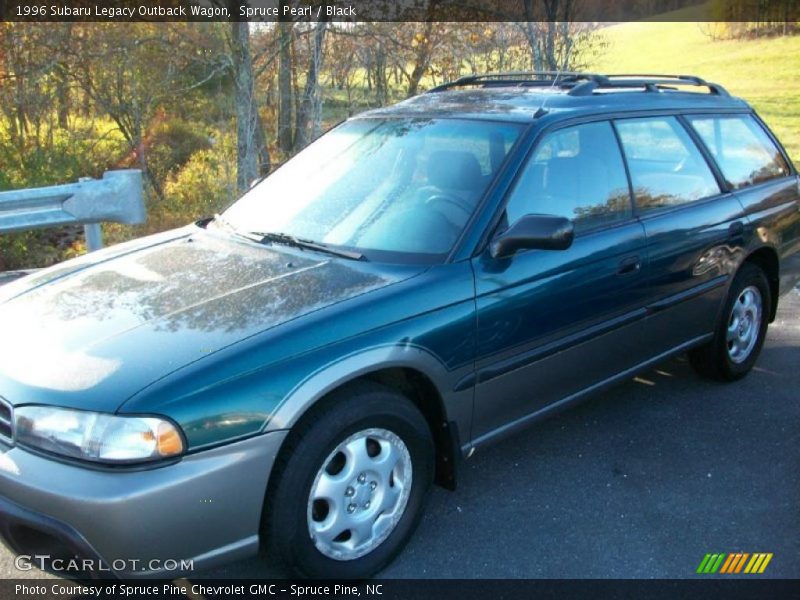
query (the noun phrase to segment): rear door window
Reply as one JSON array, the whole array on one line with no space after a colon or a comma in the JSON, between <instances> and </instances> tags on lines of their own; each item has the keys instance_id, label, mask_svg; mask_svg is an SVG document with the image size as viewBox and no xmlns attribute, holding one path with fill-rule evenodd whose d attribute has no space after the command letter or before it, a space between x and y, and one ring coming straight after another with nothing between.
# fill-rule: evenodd
<instances>
[{"instance_id":1,"label":"rear door window","mask_svg":"<svg viewBox=\"0 0 800 600\"><path fill-rule=\"evenodd\" d=\"M628 164L636 201L640 212L681 205L721 193L719 186L704 157L680 122L675 117L655 117L619 120L615 122Z\"/></svg>"},{"instance_id":2,"label":"rear door window","mask_svg":"<svg viewBox=\"0 0 800 600\"><path fill-rule=\"evenodd\" d=\"M730 116L706 116L690 118L690 122L701 138L714 158L730 187L737 189L788 175L791 171L779 150L761 126L751 115L732 115Z\"/></svg>"}]
</instances>

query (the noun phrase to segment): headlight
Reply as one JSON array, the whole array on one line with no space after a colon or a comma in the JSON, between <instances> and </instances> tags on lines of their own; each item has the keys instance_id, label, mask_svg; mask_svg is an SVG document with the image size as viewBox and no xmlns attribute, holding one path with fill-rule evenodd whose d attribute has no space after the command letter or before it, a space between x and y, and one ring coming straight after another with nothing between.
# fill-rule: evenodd
<instances>
[{"instance_id":1,"label":"headlight","mask_svg":"<svg viewBox=\"0 0 800 600\"><path fill-rule=\"evenodd\" d=\"M24 406L15 409L15 439L17 443L72 458L105 463L129 463L155 460L180 455L184 450L183 438L175 425L166 420L153 417L124 416L41 406Z\"/></svg>"}]
</instances>

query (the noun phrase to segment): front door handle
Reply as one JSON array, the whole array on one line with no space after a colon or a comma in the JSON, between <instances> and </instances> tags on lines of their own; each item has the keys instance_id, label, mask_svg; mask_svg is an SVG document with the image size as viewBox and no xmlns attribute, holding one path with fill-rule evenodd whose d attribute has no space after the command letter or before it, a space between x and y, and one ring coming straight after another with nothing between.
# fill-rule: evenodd
<instances>
[{"instance_id":1,"label":"front door handle","mask_svg":"<svg viewBox=\"0 0 800 600\"><path fill-rule=\"evenodd\" d=\"M620 261L617 272L618 275L627 275L632 274L638 272L641 268L641 258L637 255L627 257L621 261Z\"/></svg>"}]
</instances>

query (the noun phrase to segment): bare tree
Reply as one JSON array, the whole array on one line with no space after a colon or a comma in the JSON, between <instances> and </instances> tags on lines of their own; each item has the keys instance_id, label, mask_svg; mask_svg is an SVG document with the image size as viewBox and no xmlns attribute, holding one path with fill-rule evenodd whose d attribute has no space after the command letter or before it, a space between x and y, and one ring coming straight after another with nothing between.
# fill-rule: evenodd
<instances>
[{"instance_id":1,"label":"bare tree","mask_svg":"<svg viewBox=\"0 0 800 600\"><path fill-rule=\"evenodd\" d=\"M321 125L321 113L322 103L319 88L319 78L322 67L324 38L327 28L327 21L318 21L313 28L313 35L310 41L311 46L304 90L296 117L294 148L295 152L304 147L319 134Z\"/></svg>"},{"instance_id":2,"label":"bare tree","mask_svg":"<svg viewBox=\"0 0 800 600\"><path fill-rule=\"evenodd\" d=\"M278 145L283 152L290 152L294 144L292 128L292 118L294 89L292 83L293 64L291 51L294 23L290 21L280 20L278 24L279 38L278 38L280 58L278 81L279 104L278 111ZM281 7L285 3L281 2Z\"/></svg>"},{"instance_id":3,"label":"bare tree","mask_svg":"<svg viewBox=\"0 0 800 600\"><path fill-rule=\"evenodd\" d=\"M138 23L124 25L112 23L84 25L73 30L69 68L70 75L96 106L113 120L125 139L157 196L163 198L161 184L149 169L144 137L146 126L159 107L170 101L174 101L189 89L182 76L186 64L185 55L181 49L185 42L181 24L167 27L160 24Z\"/></svg>"},{"instance_id":4,"label":"bare tree","mask_svg":"<svg viewBox=\"0 0 800 600\"><path fill-rule=\"evenodd\" d=\"M596 50L597 46L594 34L597 28L595 24L577 22L581 7L580 0L522 0L526 21L516 24L524 36L530 51L530 63L532 68L537 71L575 70L581 66L580 56L585 54L590 50Z\"/></svg>"},{"instance_id":5,"label":"bare tree","mask_svg":"<svg viewBox=\"0 0 800 600\"><path fill-rule=\"evenodd\" d=\"M230 42L232 71L235 87L236 122L237 132L237 188L239 192L244 192L259 175L259 137L257 133L259 126L257 103L255 99L252 60L250 49L250 34L248 22L231 22Z\"/></svg>"},{"instance_id":6,"label":"bare tree","mask_svg":"<svg viewBox=\"0 0 800 600\"><path fill-rule=\"evenodd\" d=\"M61 66L62 49L69 45L70 24L54 24L47 28L35 23L5 23L0 26L0 111L4 116L10 138L21 152L24 147L29 133L34 132L32 138L36 141L43 126L50 121L53 115L52 107L59 99L66 100L65 84L61 85L65 73Z\"/></svg>"}]
</instances>

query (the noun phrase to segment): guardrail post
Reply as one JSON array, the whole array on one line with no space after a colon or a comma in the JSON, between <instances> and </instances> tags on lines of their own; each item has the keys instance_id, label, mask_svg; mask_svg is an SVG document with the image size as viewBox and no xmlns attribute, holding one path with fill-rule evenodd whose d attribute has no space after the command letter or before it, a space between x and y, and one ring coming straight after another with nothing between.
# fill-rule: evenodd
<instances>
[{"instance_id":1,"label":"guardrail post","mask_svg":"<svg viewBox=\"0 0 800 600\"><path fill-rule=\"evenodd\" d=\"M98 223L93 223L91 224L84 225L85 238L87 251L92 252L101 249L103 246L101 225Z\"/></svg>"}]
</instances>

